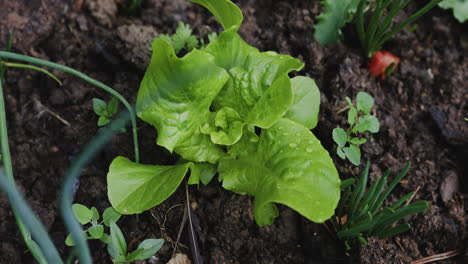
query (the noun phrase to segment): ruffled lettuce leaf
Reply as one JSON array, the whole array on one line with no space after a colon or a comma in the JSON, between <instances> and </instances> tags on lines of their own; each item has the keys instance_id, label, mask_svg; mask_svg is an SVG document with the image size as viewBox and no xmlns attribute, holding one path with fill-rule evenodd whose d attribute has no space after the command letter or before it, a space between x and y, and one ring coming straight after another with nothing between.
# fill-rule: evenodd
<instances>
[{"instance_id":1,"label":"ruffled lettuce leaf","mask_svg":"<svg viewBox=\"0 0 468 264\"><path fill-rule=\"evenodd\" d=\"M318 122L318 117L320 106L320 92L314 80L310 78L302 76L298 76L291 79L292 88L294 95L294 102L292 106L286 114L285 117L301 124L310 129L315 128Z\"/></svg>"},{"instance_id":2,"label":"ruffled lettuce leaf","mask_svg":"<svg viewBox=\"0 0 468 264\"><path fill-rule=\"evenodd\" d=\"M257 144L250 144L250 148L237 152L238 159L223 159L219 161L218 171L223 182L223 187L240 194L247 194L255 196L254 213L257 224L261 226L272 223L278 215L278 209L274 203L280 203L290 207L314 222L323 222L333 215L340 196L340 181L335 167L328 153L322 146L318 139L304 126L288 119L281 119L270 128L262 130L259 140ZM245 144L242 139L238 144Z\"/></svg>"},{"instance_id":3,"label":"ruffled lettuce leaf","mask_svg":"<svg viewBox=\"0 0 468 264\"><path fill-rule=\"evenodd\" d=\"M170 44L162 39L156 39L153 44L153 54L150 65L141 84L137 100L137 115L145 121L156 127L158 133L157 144L177 153L186 159L193 161L214 163L225 154L222 149L211 142L210 137L200 132L200 127L210 121L210 105L229 77L226 71L214 64L214 57L207 53L197 50L193 51L182 58L178 58Z\"/></svg>"},{"instance_id":4,"label":"ruffled lettuce leaf","mask_svg":"<svg viewBox=\"0 0 468 264\"><path fill-rule=\"evenodd\" d=\"M322 0L321 3L324 10L318 17L318 23L315 25L314 38L323 45L333 44L338 42L342 39L342 35L341 28L352 19L351 13L355 12L356 9L359 2L358 0Z\"/></svg>"},{"instance_id":5,"label":"ruffled lettuce leaf","mask_svg":"<svg viewBox=\"0 0 468 264\"><path fill-rule=\"evenodd\" d=\"M204 134L210 135L211 141L216 144L225 145L231 145L237 142L241 137L244 124L245 124L236 111L229 107L225 107L217 112L212 114L212 120L200 128L201 132Z\"/></svg>"},{"instance_id":6,"label":"ruffled lettuce leaf","mask_svg":"<svg viewBox=\"0 0 468 264\"><path fill-rule=\"evenodd\" d=\"M294 70L299 70L303 67L303 63L298 60L287 55L281 55L274 52L261 52L257 49L247 44L238 34L234 29L230 29L221 33L216 40L210 43L204 51L212 54L215 58L215 63L219 66L223 68L229 73L230 77L213 102L213 109L217 110L227 107L234 109L246 123L263 128L267 128L271 126L283 116L291 106L293 102L293 93L288 73Z\"/></svg>"},{"instance_id":7,"label":"ruffled lettuce leaf","mask_svg":"<svg viewBox=\"0 0 468 264\"><path fill-rule=\"evenodd\" d=\"M209 10L218 20L220 22L224 29L228 29L232 27L238 28L241 24L243 19L243 16L241 11L235 4L228 0L189 0L192 2L197 3L203 6Z\"/></svg>"},{"instance_id":8,"label":"ruffled lettuce leaf","mask_svg":"<svg viewBox=\"0 0 468 264\"><path fill-rule=\"evenodd\" d=\"M454 17L461 23L468 21L468 0L445 0L441 2L440 1L439 6L444 9L452 9Z\"/></svg>"}]
</instances>

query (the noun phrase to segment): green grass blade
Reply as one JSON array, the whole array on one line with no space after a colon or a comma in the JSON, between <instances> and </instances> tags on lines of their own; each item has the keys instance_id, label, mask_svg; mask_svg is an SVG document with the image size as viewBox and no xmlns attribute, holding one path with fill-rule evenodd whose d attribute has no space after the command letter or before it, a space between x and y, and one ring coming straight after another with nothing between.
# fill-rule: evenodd
<instances>
[{"instance_id":1,"label":"green grass blade","mask_svg":"<svg viewBox=\"0 0 468 264\"><path fill-rule=\"evenodd\" d=\"M414 195L415 192L411 192L407 194L400 199L389 208L391 208L395 210L397 208L405 202Z\"/></svg>"},{"instance_id":2,"label":"green grass blade","mask_svg":"<svg viewBox=\"0 0 468 264\"><path fill-rule=\"evenodd\" d=\"M406 206L398 209L393 213L385 215L384 215L372 229L370 233L375 235L382 232L390 226L403 218L407 216L425 211L428 207L428 203L424 201L418 201Z\"/></svg>"},{"instance_id":3,"label":"green grass blade","mask_svg":"<svg viewBox=\"0 0 468 264\"><path fill-rule=\"evenodd\" d=\"M47 262L50 263L55 263L59 264L63 262L55 246L52 242L47 232L42 224L29 207L24 199L16 187L11 181L5 174L0 172L0 189L5 192L11 204L15 211L18 215L23 221L28 230L31 230L32 236L34 237L42 251Z\"/></svg>"},{"instance_id":4,"label":"green grass blade","mask_svg":"<svg viewBox=\"0 0 468 264\"><path fill-rule=\"evenodd\" d=\"M372 214L375 214L376 210L382 206L383 202L388 196L392 191L394 188L406 175L411 166L411 163L408 163L398 175L390 184L384 192L380 194L380 195L373 209Z\"/></svg>"},{"instance_id":5,"label":"green grass blade","mask_svg":"<svg viewBox=\"0 0 468 264\"><path fill-rule=\"evenodd\" d=\"M39 67L38 67L31 65L16 63L2 62L3 65L8 67L19 68L29 69L38 71L42 73L43 73L51 78L55 81L61 86L62 86L62 83L55 75L48 71Z\"/></svg>"},{"instance_id":6,"label":"green grass blade","mask_svg":"<svg viewBox=\"0 0 468 264\"><path fill-rule=\"evenodd\" d=\"M96 154L101 149L112 139L112 136L122 129L130 118L129 113L125 113L123 116L122 114L102 130L87 144L83 151L73 163L64 178L64 183L61 191L60 208L65 225L70 232L74 242L75 242L79 261L83 264L88 264L92 263L91 257L88 246L85 239L82 235L83 231L72 210L73 196L72 198L74 184L79 177L82 170Z\"/></svg>"},{"instance_id":7,"label":"green grass blade","mask_svg":"<svg viewBox=\"0 0 468 264\"><path fill-rule=\"evenodd\" d=\"M375 191L369 203L370 207L370 212L374 215L376 211L374 208L375 208L377 202L379 197L382 192L384 187L387 182L388 177L391 171L390 169L387 169L382 177L379 178L377 186Z\"/></svg>"},{"instance_id":8,"label":"green grass blade","mask_svg":"<svg viewBox=\"0 0 468 264\"><path fill-rule=\"evenodd\" d=\"M403 224L397 225L398 226L386 230L378 234L375 234L380 238L378 239L383 239L400 234L409 230L411 226L410 225L406 223L407 224Z\"/></svg>"},{"instance_id":9,"label":"green grass blade","mask_svg":"<svg viewBox=\"0 0 468 264\"><path fill-rule=\"evenodd\" d=\"M364 26L364 8L367 1L368 0L360 0L360 2L359 2L356 14L356 28L361 45L365 51L366 49L367 51L366 46L366 37L365 39L366 34Z\"/></svg>"},{"instance_id":10,"label":"green grass blade","mask_svg":"<svg viewBox=\"0 0 468 264\"><path fill-rule=\"evenodd\" d=\"M131 121L132 125L132 129L134 145L135 158L136 162L139 162L139 149L137 132L136 119L135 111L125 98L119 93L113 89L106 85L98 81L93 79L86 75L78 71L63 65L58 64L51 62L28 56L9 52L0 51L0 59L8 59L17 60L41 66L46 67L52 68L58 70L68 73L82 79L87 82L100 88L111 94L121 101L127 109L130 114Z\"/></svg>"},{"instance_id":11,"label":"green grass blade","mask_svg":"<svg viewBox=\"0 0 468 264\"><path fill-rule=\"evenodd\" d=\"M352 217L354 214L359 203L360 202L365 190L367 184L369 171L370 167L370 163L371 162L367 161L364 169L359 180L358 179L357 185L354 191L353 196L351 200L350 207L350 213L348 217Z\"/></svg>"},{"instance_id":12,"label":"green grass blade","mask_svg":"<svg viewBox=\"0 0 468 264\"><path fill-rule=\"evenodd\" d=\"M343 181L342 181L340 186L342 191L344 190L352 184L356 183L355 182L355 179L353 178L349 178L347 179Z\"/></svg>"}]
</instances>

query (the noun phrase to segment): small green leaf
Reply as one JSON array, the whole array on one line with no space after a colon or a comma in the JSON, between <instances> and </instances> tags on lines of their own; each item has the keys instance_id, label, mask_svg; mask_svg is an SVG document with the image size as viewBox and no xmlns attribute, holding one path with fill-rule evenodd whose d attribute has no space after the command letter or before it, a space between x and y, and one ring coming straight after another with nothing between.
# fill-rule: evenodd
<instances>
[{"instance_id":1,"label":"small green leaf","mask_svg":"<svg viewBox=\"0 0 468 264\"><path fill-rule=\"evenodd\" d=\"M107 108L107 103L102 100L97 98L93 98L95 99L92 99L93 109L95 113L99 116L104 116L106 112Z\"/></svg>"},{"instance_id":2,"label":"small green leaf","mask_svg":"<svg viewBox=\"0 0 468 264\"><path fill-rule=\"evenodd\" d=\"M110 117L116 114L118 110L118 101L116 97L113 97L109 102L107 105L107 111L110 116L108 117Z\"/></svg>"},{"instance_id":3,"label":"small green leaf","mask_svg":"<svg viewBox=\"0 0 468 264\"><path fill-rule=\"evenodd\" d=\"M211 180L214 176L216 172L216 166L212 164L206 163L192 163L192 166L190 167L191 171L190 177L188 183L189 184L199 184L200 182L205 185L207 185Z\"/></svg>"},{"instance_id":4,"label":"small green leaf","mask_svg":"<svg viewBox=\"0 0 468 264\"><path fill-rule=\"evenodd\" d=\"M310 78L301 76L298 76L291 79L291 83L293 91L294 97L293 105L289 110L284 117L288 118L301 124L305 126L310 129L313 129L317 125L320 106L320 92L314 80Z\"/></svg>"},{"instance_id":5,"label":"small green leaf","mask_svg":"<svg viewBox=\"0 0 468 264\"><path fill-rule=\"evenodd\" d=\"M112 261L115 263L127 263L129 262L125 256L119 256L115 258Z\"/></svg>"},{"instance_id":6,"label":"small green leaf","mask_svg":"<svg viewBox=\"0 0 468 264\"><path fill-rule=\"evenodd\" d=\"M356 123L357 112L356 108L353 106L351 106L348 113L348 121L349 125L354 125L355 121Z\"/></svg>"},{"instance_id":7,"label":"small green leaf","mask_svg":"<svg viewBox=\"0 0 468 264\"><path fill-rule=\"evenodd\" d=\"M338 128L333 129L332 135L333 139L338 146L340 147L344 147L348 139L348 137L346 133L343 129L338 127Z\"/></svg>"},{"instance_id":8,"label":"small green leaf","mask_svg":"<svg viewBox=\"0 0 468 264\"><path fill-rule=\"evenodd\" d=\"M113 207L109 207L107 208L106 208L103 214L103 221L106 226L110 226L111 221L112 222L116 222L115 223L120 219L121 215L120 213L116 211Z\"/></svg>"},{"instance_id":9,"label":"small green leaf","mask_svg":"<svg viewBox=\"0 0 468 264\"><path fill-rule=\"evenodd\" d=\"M340 158L345 159L346 157L346 156L341 147L338 147L337 149L337 153Z\"/></svg>"},{"instance_id":10,"label":"small green leaf","mask_svg":"<svg viewBox=\"0 0 468 264\"><path fill-rule=\"evenodd\" d=\"M365 92L359 92L357 96L357 108L358 110L363 112L366 114L370 114L370 112L374 104L374 100L372 96Z\"/></svg>"},{"instance_id":11,"label":"small green leaf","mask_svg":"<svg viewBox=\"0 0 468 264\"><path fill-rule=\"evenodd\" d=\"M73 203L72 208L76 217L81 224L84 225L90 222L92 218L93 214L93 213L90 209L83 205L79 204L74 204Z\"/></svg>"},{"instance_id":12,"label":"small green leaf","mask_svg":"<svg viewBox=\"0 0 468 264\"><path fill-rule=\"evenodd\" d=\"M367 142L367 139L365 138L361 138L355 137L351 139L350 142L351 143L357 145L363 144Z\"/></svg>"},{"instance_id":13,"label":"small green leaf","mask_svg":"<svg viewBox=\"0 0 468 264\"><path fill-rule=\"evenodd\" d=\"M102 237L100 239L103 243L108 244L110 242L110 238L109 235L108 235L104 233Z\"/></svg>"},{"instance_id":14,"label":"small green leaf","mask_svg":"<svg viewBox=\"0 0 468 264\"><path fill-rule=\"evenodd\" d=\"M126 256L127 252L127 246L125 238L122 232L115 222L111 221L110 226L110 231L111 241L112 247L116 249L120 256Z\"/></svg>"},{"instance_id":15,"label":"small green leaf","mask_svg":"<svg viewBox=\"0 0 468 264\"><path fill-rule=\"evenodd\" d=\"M453 16L461 23L468 21L468 0L445 0L441 2L440 1L439 6L444 9L452 9L453 11Z\"/></svg>"},{"instance_id":16,"label":"small green leaf","mask_svg":"<svg viewBox=\"0 0 468 264\"><path fill-rule=\"evenodd\" d=\"M97 225L90 227L88 230L89 233L93 239L98 239L102 238L102 237L104 233L104 227L101 225Z\"/></svg>"},{"instance_id":17,"label":"small green leaf","mask_svg":"<svg viewBox=\"0 0 468 264\"><path fill-rule=\"evenodd\" d=\"M100 217L98 210L94 207L91 208L92 213L92 217L91 220L96 221L98 221Z\"/></svg>"},{"instance_id":18,"label":"small green leaf","mask_svg":"<svg viewBox=\"0 0 468 264\"><path fill-rule=\"evenodd\" d=\"M370 125L368 129L368 131L372 133L376 133L379 132L380 127L380 123L378 119L374 116L369 116L368 119L368 123L369 121Z\"/></svg>"},{"instance_id":19,"label":"small green leaf","mask_svg":"<svg viewBox=\"0 0 468 264\"><path fill-rule=\"evenodd\" d=\"M346 96L345 99L347 103L350 108L353 107L354 107L354 106L350 97Z\"/></svg>"},{"instance_id":20,"label":"small green leaf","mask_svg":"<svg viewBox=\"0 0 468 264\"><path fill-rule=\"evenodd\" d=\"M107 251L110 256L114 259L120 256L120 254L118 250L114 246L112 242L111 244L111 239L109 238L107 246Z\"/></svg>"},{"instance_id":21,"label":"small green leaf","mask_svg":"<svg viewBox=\"0 0 468 264\"><path fill-rule=\"evenodd\" d=\"M143 260L147 259L154 255L161 248L164 243L164 239L147 239L145 240L139 244L138 248L127 257L127 261Z\"/></svg>"},{"instance_id":22,"label":"small green leaf","mask_svg":"<svg viewBox=\"0 0 468 264\"><path fill-rule=\"evenodd\" d=\"M243 18L242 11L233 3L229 0L189 0L192 2L197 3L203 6L211 12L217 19L223 27L226 30L232 27L238 27L241 25Z\"/></svg>"},{"instance_id":23,"label":"small green leaf","mask_svg":"<svg viewBox=\"0 0 468 264\"><path fill-rule=\"evenodd\" d=\"M346 156L350 162L356 166L358 166L360 163L361 154L359 148L358 148L354 145L349 146L351 147L346 147L343 149L345 153Z\"/></svg>"},{"instance_id":24,"label":"small green leaf","mask_svg":"<svg viewBox=\"0 0 468 264\"><path fill-rule=\"evenodd\" d=\"M70 234L66 237L65 244L68 246L75 246L75 244L71 236L71 234Z\"/></svg>"},{"instance_id":25,"label":"small green leaf","mask_svg":"<svg viewBox=\"0 0 468 264\"><path fill-rule=\"evenodd\" d=\"M110 121L107 117L103 116L100 116L98 120L98 126L101 127L107 125Z\"/></svg>"}]
</instances>

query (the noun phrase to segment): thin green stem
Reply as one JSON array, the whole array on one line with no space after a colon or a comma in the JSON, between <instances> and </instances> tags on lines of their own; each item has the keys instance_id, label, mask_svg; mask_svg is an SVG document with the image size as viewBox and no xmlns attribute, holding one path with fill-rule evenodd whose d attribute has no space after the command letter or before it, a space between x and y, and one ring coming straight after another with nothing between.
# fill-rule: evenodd
<instances>
[{"instance_id":1,"label":"thin green stem","mask_svg":"<svg viewBox=\"0 0 468 264\"><path fill-rule=\"evenodd\" d=\"M0 78L0 141L2 157L3 165L5 169L6 176L11 183L14 183L13 169L12 166L11 155L9 145L7 126L6 115L6 109L3 94L2 78ZM21 234L27 246L37 261L42 264L46 263L43 254L35 242L31 239L31 235L24 225L15 209L13 209L14 215Z\"/></svg>"},{"instance_id":2,"label":"thin green stem","mask_svg":"<svg viewBox=\"0 0 468 264\"><path fill-rule=\"evenodd\" d=\"M39 67L34 66L32 65L16 63L4 62L2 62L0 63L8 67L18 68L22 68L29 69L41 72L45 74L51 78L55 81L61 86L62 86L62 83L55 75L48 71Z\"/></svg>"},{"instance_id":3,"label":"thin green stem","mask_svg":"<svg viewBox=\"0 0 468 264\"><path fill-rule=\"evenodd\" d=\"M78 71L63 65L58 64L51 62L28 56L9 52L0 51L0 58L7 59L22 61L41 66L48 67L68 73L84 80L106 91L114 96L122 102L127 109L130 114L134 144L135 160L139 164L139 148L137 131L135 111L125 98L119 93L113 89L106 85L98 81L93 79L86 75Z\"/></svg>"}]
</instances>

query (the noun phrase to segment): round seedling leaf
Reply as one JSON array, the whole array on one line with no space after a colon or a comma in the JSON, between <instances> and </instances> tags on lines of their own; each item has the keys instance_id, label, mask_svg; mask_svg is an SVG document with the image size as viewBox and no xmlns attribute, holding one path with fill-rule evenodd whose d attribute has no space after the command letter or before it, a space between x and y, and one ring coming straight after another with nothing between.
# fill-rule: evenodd
<instances>
[{"instance_id":1,"label":"round seedling leaf","mask_svg":"<svg viewBox=\"0 0 468 264\"><path fill-rule=\"evenodd\" d=\"M65 244L68 246L75 246L75 244L71 236L71 234L70 234L66 237Z\"/></svg>"},{"instance_id":2,"label":"round seedling leaf","mask_svg":"<svg viewBox=\"0 0 468 264\"><path fill-rule=\"evenodd\" d=\"M93 107L94 112L98 115L101 116L105 115L107 108L107 104L103 100L96 98L95 97L92 101Z\"/></svg>"},{"instance_id":3,"label":"round seedling leaf","mask_svg":"<svg viewBox=\"0 0 468 264\"><path fill-rule=\"evenodd\" d=\"M338 146L340 147L344 147L347 141L348 137L345 131L341 128L334 128L332 134L333 139Z\"/></svg>"},{"instance_id":4,"label":"round seedling leaf","mask_svg":"<svg viewBox=\"0 0 468 264\"><path fill-rule=\"evenodd\" d=\"M369 114L374 104L374 100L372 96L365 92L359 92L357 96L357 109L367 114Z\"/></svg>"},{"instance_id":5,"label":"round seedling leaf","mask_svg":"<svg viewBox=\"0 0 468 264\"><path fill-rule=\"evenodd\" d=\"M128 256L128 260L130 261L139 260L144 260L149 258L155 254L161 248L164 243L164 239L147 239L145 240L139 244L138 248Z\"/></svg>"},{"instance_id":6,"label":"round seedling leaf","mask_svg":"<svg viewBox=\"0 0 468 264\"><path fill-rule=\"evenodd\" d=\"M104 227L101 225L95 225L88 229L88 231L90 235L93 239L98 239L102 238L102 237L104 233Z\"/></svg>"},{"instance_id":7,"label":"round seedling leaf","mask_svg":"<svg viewBox=\"0 0 468 264\"><path fill-rule=\"evenodd\" d=\"M110 121L107 117L103 116L100 116L98 120L98 126L102 127L103 126L107 125Z\"/></svg>"},{"instance_id":8,"label":"round seedling leaf","mask_svg":"<svg viewBox=\"0 0 468 264\"><path fill-rule=\"evenodd\" d=\"M342 159L346 159L346 156L341 147L338 147L337 149L337 153L340 158Z\"/></svg>"},{"instance_id":9,"label":"round seedling leaf","mask_svg":"<svg viewBox=\"0 0 468 264\"><path fill-rule=\"evenodd\" d=\"M379 120L374 116L369 116L368 118L369 126L368 131L372 133L376 133L379 132L380 126Z\"/></svg>"},{"instance_id":10,"label":"round seedling leaf","mask_svg":"<svg viewBox=\"0 0 468 264\"><path fill-rule=\"evenodd\" d=\"M85 206L80 204L74 204L73 203L72 208L76 217L81 224L84 225L90 222L92 218L93 214L93 212Z\"/></svg>"},{"instance_id":11,"label":"round seedling leaf","mask_svg":"<svg viewBox=\"0 0 468 264\"><path fill-rule=\"evenodd\" d=\"M98 210L94 207L91 208L92 214L92 219L90 220L94 221L98 221L100 217Z\"/></svg>"},{"instance_id":12,"label":"round seedling leaf","mask_svg":"<svg viewBox=\"0 0 468 264\"><path fill-rule=\"evenodd\" d=\"M345 153L346 156L350 162L356 166L358 166L360 163L361 154L360 153L359 148L353 145L350 146L352 147L346 147L343 149Z\"/></svg>"},{"instance_id":13,"label":"round seedling leaf","mask_svg":"<svg viewBox=\"0 0 468 264\"><path fill-rule=\"evenodd\" d=\"M103 214L103 221L106 226L110 226L111 221L116 222L120 219L121 215L121 214L117 212L114 208L110 207L106 209L105 210Z\"/></svg>"}]
</instances>

